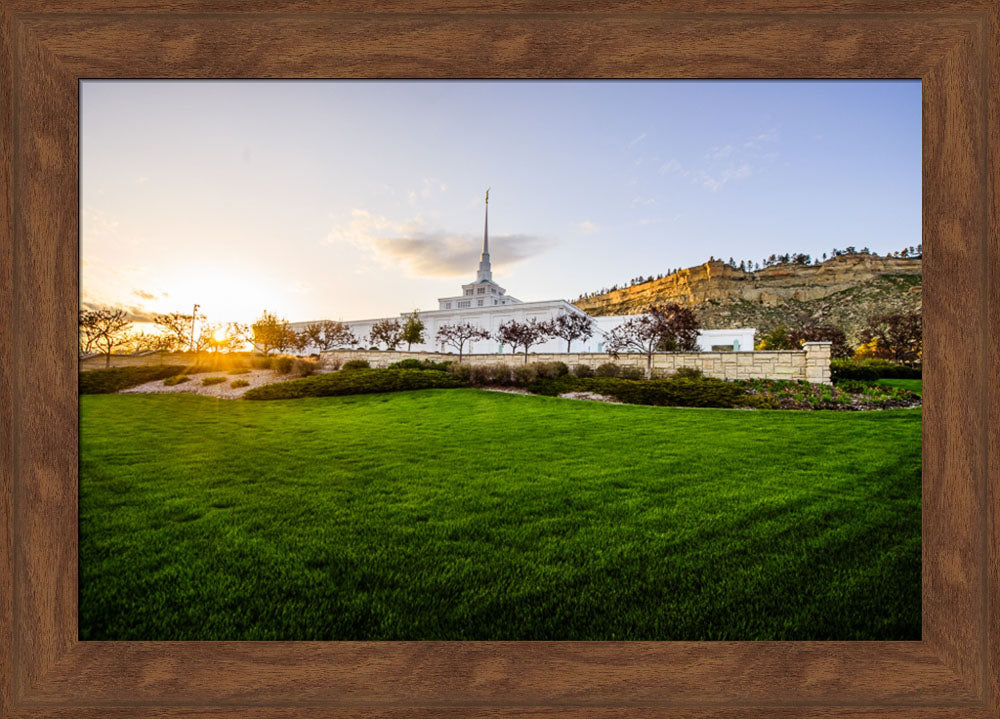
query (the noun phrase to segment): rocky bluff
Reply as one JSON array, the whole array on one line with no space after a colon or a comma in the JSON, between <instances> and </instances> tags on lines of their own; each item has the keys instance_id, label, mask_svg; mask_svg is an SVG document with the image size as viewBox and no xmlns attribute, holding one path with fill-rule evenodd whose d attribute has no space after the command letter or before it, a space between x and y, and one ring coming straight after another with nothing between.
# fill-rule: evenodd
<instances>
[{"instance_id":1,"label":"rocky bluff","mask_svg":"<svg viewBox=\"0 0 1000 719\"><path fill-rule=\"evenodd\" d=\"M674 302L694 308L703 326L709 329L751 325L763 333L780 324L791 327L812 323L839 326L853 342L869 315L875 314L921 310L921 259L852 254L836 256L816 265L780 264L749 273L716 260L676 272L661 278L575 301L576 306L593 315L615 315L641 313L650 303Z\"/></svg>"}]
</instances>

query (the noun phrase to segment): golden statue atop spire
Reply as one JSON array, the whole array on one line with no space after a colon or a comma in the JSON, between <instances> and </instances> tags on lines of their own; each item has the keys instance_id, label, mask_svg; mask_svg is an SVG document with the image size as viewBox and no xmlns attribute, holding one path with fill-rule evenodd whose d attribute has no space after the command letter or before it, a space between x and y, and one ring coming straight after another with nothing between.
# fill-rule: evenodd
<instances>
[{"instance_id":1,"label":"golden statue atop spire","mask_svg":"<svg viewBox=\"0 0 1000 719\"><path fill-rule=\"evenodd\" d=\"M488 188L486 192L486 197L485 201L487 205L488 204L488 200L490 188Z\"/></svg>"}]
</instances>

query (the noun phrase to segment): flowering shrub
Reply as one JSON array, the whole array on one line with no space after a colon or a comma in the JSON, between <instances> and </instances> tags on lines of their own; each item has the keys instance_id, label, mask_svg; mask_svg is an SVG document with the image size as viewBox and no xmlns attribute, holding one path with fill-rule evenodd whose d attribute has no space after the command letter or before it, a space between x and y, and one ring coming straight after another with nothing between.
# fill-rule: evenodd
<instances>
[{"instance_id":1,"label":"flowering shrub","mask_svg":"<svg viewBox=\"0 0 1000 719\"><path fill-rule=\"evenodd\" d=\"M753 379L733 382L742 386L752 395L759 396L775 409L831 409L836 410L885 409L917 406L920 402L919 396L907 390L868 383L853 383L834 386L814 384L804 381Z\"/></svg>"}]
</instances>

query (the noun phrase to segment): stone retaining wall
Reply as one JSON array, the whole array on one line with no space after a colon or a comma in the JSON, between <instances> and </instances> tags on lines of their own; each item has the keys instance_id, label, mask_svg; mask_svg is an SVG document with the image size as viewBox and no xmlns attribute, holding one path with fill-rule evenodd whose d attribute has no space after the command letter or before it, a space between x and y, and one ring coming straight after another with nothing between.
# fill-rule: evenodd
<instances>
[{"instance_id":1,"label":"stone retaining wall","mask_svg":"<svg viewBox=\"0 0 1000 719\"><path fill-rule=\"evenodd\" d=\"M98 369L103 369L107 366L113 367L146 366L152 365L189 364L195 360L195 354L187 352L156 352L140 355L120 355L112 354L110 364L106 365L106 358L103 354L79 359L79 370L84 371ZM202 358L209 356L205 353L201 353Z\"/></svg>"},{"instance_id":2,"label":"stone retaining wall","mask_svg":"<svg viewBox=\"0 0 1000 719\"><path fill-rule=\"evenodd\" d=\"M832 345L828 342L808 342L798 351L710 352L686 353L658 353L654 355L652 364L654 372L669 373L685 366L700 369L705 375L725 379L751 379L756 378L798 380L807 380L814 383L831 384L830 362ZM337 350L321 353L321 362L332 364L352 359L366 359L372 367L383 367L404 359L443 361L457 361L457 354L425 352L350 350ZM646 358L637 354L621 354L616 360L605 353L529 353L528 362L562 361L571 366L583 364L595 367L610 362L623 366L635 366L645 370ZM463 362L482 364L523 362L523 355L473 354L463 356Z\"/></svg>"}]
</instances>

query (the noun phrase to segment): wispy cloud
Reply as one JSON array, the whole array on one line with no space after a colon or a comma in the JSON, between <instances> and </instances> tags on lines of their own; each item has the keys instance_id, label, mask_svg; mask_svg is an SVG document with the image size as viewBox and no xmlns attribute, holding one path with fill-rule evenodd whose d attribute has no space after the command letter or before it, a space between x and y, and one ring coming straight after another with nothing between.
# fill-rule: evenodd
<instances>
[{"instance_id":1,"label":"wispy cloud","mask_svg":"<svg viewBox=\"0 0 1000 719\"><path fill-rule=\"evenodd\" d=\"M633 139L627 144L627 148L631 149L641 142L647 138L647 132L643 132Z\"/></svg>"},{"instance_id":2,"label":"wispy cloud","mask_svg":"<svg viewBox=\"0 0 1000 719\"><path fill-rule=\"evenodd\" d=\"M98 302L85 296L81 301L80 306L82 310L96 310L105 309L111 307L125 309L127 313L127 320L133 322L154 322L155 314L138 305L132 305L120 304L110 305Z\"/></svg>"},{"instance_id":3,"label":"wispy cloud","mask_svg":"<svg viewBox=\"0 0 1000 719\"><path fill-rule=\"evenodd\" d=\"M595 233L599 231L599 226L595 223L588 219L586 219L576 224L576 228L579 233L587 235Z\"/></svg>"},{"instance_id":4,"label":"wispy cloud","mask_svg":"<svg viewBox=\"0 0 1000 719\"><path fill-rule=\"evenodd\" d=\"M682 163L677 160L672 158L660 166L658 170L659 174L664 175L670 175L677 174L686 175L689 173L684 170Z\"/></svg>"},{"instance_id":5,"label":"wispy cloud","mask_svg":"<svg viewBox=\"0 0 1000 719\"><path fill-rule=\"evenodd\" d=\"M142 299L147 300L153 300L157 299L157 295L153 293L144 290L138 289L133 289L132 294Z\"/></svg>"},{"instance_id":6,"label":"wispy cloud","mask_svg":"<svg viewBox=\"0 0 1000 719\"><path fill-rule=\"evenodd\" d=\"M751 176L752 172L752 167L746 163L737 167L729 167L725 168L720 172L714 175L705 172L701 173L700 179L700 183L704 187L714 192L719 190L731 181L745 178Z\"/></svg>"},{"instance_id":7,"label":"wispy cloud","mask_svg":"<svg viewBox=\"0 0 1000 719\"><path fill-rule=\"evenodd\" d=\"M766 147L777 142L780 136L776 127L748 139L737 146L732 144L710 148L705 155L709 165L694 174L692 178L693 182L712 192L717 192L730 183L750 177L756 172L755 168L772 162L777 155Z\"/></svg>"},{"instance_id":8,"label":"wispy cloud","mask_svg":"<svg viewBox=\"0 0 1000 719\"><path fill-rule=\"evenodd\" d=\"M355 209L348 223L333 227L326 241L333 243L347 242L373 254L382 264L402 264L412 275L421 276L449 277L466 276L474 272L481 250L482 235L470 233L458 233L428 228L421 216L403 223L397 223L364 210ZM555 240L535 235L516 234L491 236L491 259L495 268L500 269L538 255L557 244Z\"/></svg>"},{"instance_id":9,"label":"wispy cloud","mask_svg":"<svg viewBox=\"0 0 1000 719\"><path fill-rule=\"evenodd\" d=\"M716 160L730 157L733 153L733 149L732 145L724 145L726 146L713 148L707 153L707 157Z\"/></svg>"},{"instance_id":10,"label":"wispy cloud","mask_svg":"<svg viewBox=\"0 0 1000 719\"><path fill-rule=\"evenodd\" d=\"M443 193L447 191L448 187L447 183L432 177L424 177L420 182L418 187L407 190L407 199L410 205L414 205L420 200L427 200L437 193Z\"/></svg>"}]
</instances>

